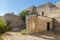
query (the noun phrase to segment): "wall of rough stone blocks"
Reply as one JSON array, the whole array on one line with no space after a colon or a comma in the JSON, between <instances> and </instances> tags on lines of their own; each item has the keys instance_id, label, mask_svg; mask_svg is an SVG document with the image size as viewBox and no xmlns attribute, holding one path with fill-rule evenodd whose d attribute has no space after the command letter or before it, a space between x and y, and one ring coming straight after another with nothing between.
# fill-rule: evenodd
<instances>
[{"instance_id":1,"label":"wall of rough stone blocks","mask_svg":"<svg viewBox=\"0 0 60 40\"><path fill-rule=\"evenodd\" d=\"M7 25L12 28L12 31L20 31L25 28L25 23L22 19L22 18L16 15L11 14L8 14L4 15L4 17L5 21L9 24Z\"/></svg>"},{"instance_id":2,"label":"wall of rough stone blocks","mask_svg":"<svg viewBox=\"0 0 60 40\"><path fill-rule=\"evenodd\" d=\"M45 31L47 31L47 22L50 22L50 30L52 30L52 25L53 27L52 23L52 19L50 18L48 18L40 16L32 16L28 19L28 23L27 28L29 30L27 30L29 34L37 33Z\"/></svg>"},{"instance_id":3,"label":"wall of rough stone blocks","mask_svg":"<svg viewBox=\"0 0 60 40\"><path fill-rule=\"evenodd\" d=\"M59 32L60 32L60 18L55 18L54 21L54 31Z\"/></svg>"},{"instance_id":4,"label":"wall of rough stone blocks","mask_svg":"<svg viewBox=\"0 0 60 40\"><path fill-rule=\"evenodd\" d=\"M42 16L42 12L44 12L44 13L43 17L44 16L52 18L60 17L60 9L56 8L54 9L53 7L52 9L48 8L37 8L37 11L40 16Z\"/></svg>"},{"instance_id":5,"label":"wall of rough stone blocks","mask_svg":"<svg viewBox=\"0 0 60 40\"><path fill-rule=\"evenodd\" d=\"M47 8L39 8L41 7L37 8L37 11L40 16L42 16L42 10L44 12L44 16L48 15L49 9Z\"/></svg>"},{"instance_id":6,"label":"wall of rough stone blocks","mask_svg":"<svg viewBox=\"0 0 60 40\"><path fill-rule=\"evenodd\" d=\"M55 10L49 11L48 15L47 16L47 17L54 18L60 17L60 8L59 10Z\"/></svg>"},{"instance_id":7,"label":"wall of rough stone blocks","mask_svg":"<svg viewBox=\"0 0 60 40\"><path fill-rule=\"evenodd\" d=\"M53 8L49 7L49 6L45 7L44 6L42 7L40 6L40 7L37 7L35 8L36 9L36 11L38 13L38 15L40 15L40 16L33 16L29 18L29 21L28 22L30 23L28 24L29 26L28 26L28 30L30 30L30 31L27 32L30 32L31 31L31 33L34 33L35 32L36 33L36 32L38 33L38 32L41 32L41 30L46 30L47 22L50 22L50 27L52 31L52 28L53 28L53 30L55 30L55 31L60 31L60 3L58 3L56 4L56 7L53 7ZM42 16L42 12L44 12L44 15ZM33 30L32 32L31 30ZM30 8L32 10L32 9ZM31 27L29 28L29 27ZM30 29L31 28L31 30ZM54 20L53 19L54 19Z\"/></svg>"},{"instance_id":8,"label":"wall of rough stone blocks","mask_svg":"<svg viewBox=\"0 0 60 40\"><path fill-rule=\"evenodd\" d=\"M57 5L55 6L60 8L60 2L57 2L56 4Z\"/></svg>"}]
</instances>

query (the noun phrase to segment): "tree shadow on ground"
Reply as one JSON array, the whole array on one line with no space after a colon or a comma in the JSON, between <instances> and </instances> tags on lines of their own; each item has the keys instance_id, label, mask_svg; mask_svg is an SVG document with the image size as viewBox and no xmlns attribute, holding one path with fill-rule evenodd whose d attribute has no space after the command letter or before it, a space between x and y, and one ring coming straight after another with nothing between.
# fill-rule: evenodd
<instances>
[{"instance_id":1,"label":"tree shadow on ground","mask_svg":"<svg viewBox=\"0 0 60 40\"><path fill-rule=\"evenodd\" d=\"M60 40L60 34L59 33L51 32L44 32L42 33L36 34L32 34L32 36L33 36L45 39L46 40Z\"/></svg>"}]
</instances>

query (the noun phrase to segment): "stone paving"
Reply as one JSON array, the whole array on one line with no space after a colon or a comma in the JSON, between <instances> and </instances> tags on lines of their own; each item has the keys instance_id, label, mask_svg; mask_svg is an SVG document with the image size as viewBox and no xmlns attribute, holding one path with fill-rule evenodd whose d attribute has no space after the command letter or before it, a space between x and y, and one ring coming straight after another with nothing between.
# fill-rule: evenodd
<instances>
[{"instance_id":1,"label":"stone paving","mask_svg":"<svg viewBox=\"0 0 60 40\"><path fill-rule=\"evenodd\" d=\"M22 35L18 32L6 32L8 33L4 33L2 36L3 39L6 40L60 40L60 36L50 36L38 34L30 35Z\"/></svg>"}]
</instances>

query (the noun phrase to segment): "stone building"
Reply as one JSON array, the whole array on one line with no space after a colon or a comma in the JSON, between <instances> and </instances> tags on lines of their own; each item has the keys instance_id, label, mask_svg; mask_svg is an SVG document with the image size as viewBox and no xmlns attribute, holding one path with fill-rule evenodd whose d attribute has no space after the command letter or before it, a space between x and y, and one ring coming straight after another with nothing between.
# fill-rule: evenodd
<instances>
[{"instance_id":1,"label":"stone building","mask_svg":"<svg viewBox=\"0 0 60 40\"><path fill-rule=\"evenodd\" d=\"M37 13L33 15L27 15L26 17L26 21L27 31L29 34L42 32L45 31L55 31L60 32L60 3L56 3L55 5L50 3L50 2L47 3L37 7L36 6L34 11ZM30 8L31 9L26 9L29 11L33 10ZM33 6L32 7L33 9Z\"/></svg>"}]
</instances>

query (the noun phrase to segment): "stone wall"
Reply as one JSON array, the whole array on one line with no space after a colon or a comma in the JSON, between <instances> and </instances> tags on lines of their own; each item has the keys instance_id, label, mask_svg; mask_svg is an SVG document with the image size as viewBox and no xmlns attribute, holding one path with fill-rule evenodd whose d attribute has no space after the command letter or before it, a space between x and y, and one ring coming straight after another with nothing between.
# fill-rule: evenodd
<instances>
[{"instance_id":1,"label":"stone wall","mask_svg":"<svg viewBox=\"0 0 60 40\"><path fill-rule=\"evenodd\" d=\"M52 25L53 27L52 23L53 25L52 19L50 18L39 16L30 16L28 20L27 30L29 34L42 32L45 31L47 31L47 22L51 23L50 24L50 30L52 30Z\"/></svg>"},{"instance_id":2,"label":"stone wall","mask_svg":"<svg viewBox=\"0 0 60 40\"><path fill-rule=\"evenodd\" d=\"M42 12L45 14L43 16L49 17L53 18L60 17L60 13L59 2L55 5L48 2L48 3L42 5L37 7L33 6L26 9L27 10L34 11L39 15L42 16ZM58 4L58 8L57 6ZM34 9L35 10L33 10L33 9Z\"/></svg>"},{"instance_id":3,"label":"stone wall","mask_svg":"<svg viewBox=\"0 0 60 40\"><path fill-rule=\"evenodd\" d=\"M47 16L47 17L54 18L60 17L60 9L56 10L50 10Z\"/></svg>"},{"instance_id":4,"label":"stone wall","mask_svg":"<svg viewBox=\"0 0 60 40\"><path fill-rule=\"evenodd\" d=\"M57 2L56 5L56 7L60 8L60 2Z\"/></svg>"},{"instance_id":5,"label":"stone wall","mask_svg":"<svg viewBox=\"0 0 60 40\"><path fill-rule=\"evenodd\" d=\"M51 8L45 7L47 8L43 7L45 8L38 7L40 8L37 8L38 15L43 16L49 17L52 18L60 17L60 9L58 8ZM44 14L45 15L42 15L42 11Z\"/></svg>"},{"instance_id":6,"label":"stone wall","mask_svg":"<svg viewBox=\"0 0 60 40\"><path fill-rule=\"evenodd\" d=\"M60 32L60 17L58 18L54 18L54 31L59 32Z\"/></svg>"},{"instance_id":7,"label":"stone wall","mask_svg":"<svg viewBox=\"0 0 60 40\"><path fill-rule=\"evenodd\" d=\"M37 15L33 15L32 17L32 15L28 16L27 23L26 22L27 26L28 31L27 29L28 33L36 33L46 31L47 26L47 22L51 23L50 24L50 29L52 30L53 29L55 31L60 31L60 3L58 3L55 5L50 3L46 3L46 4L39 6L35 8L37 13ZM31 7L30 9L32 10Z\"/></svg>"},{"instance_id":8,"label":"stone wall","mask_svg":"<svg viewBox=\"0 0 60 40\"><path fill-rule=\"evenodd\" d=\"M26 10L30 12L36 12L37 11L35 6L32 6L26 9Z\"/></svg>"},{"instance_id":9,"label":"stone wall","mask_svg":"<svg viewBox=\"0 0 60 40\"><path fill-rule=\"evenodd\" d=\"M20 18L22 17L12 14L8 14L4 15L4 17L5 21L9 24L7 25L12 28L12 31L22 31L20 30L25 28L25 22Z\"/></svg>"}]
</instances>

